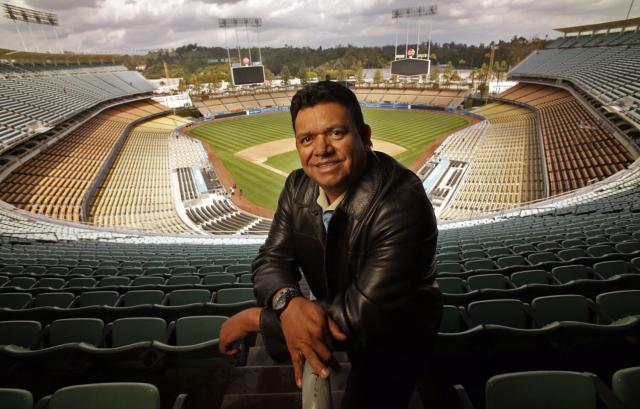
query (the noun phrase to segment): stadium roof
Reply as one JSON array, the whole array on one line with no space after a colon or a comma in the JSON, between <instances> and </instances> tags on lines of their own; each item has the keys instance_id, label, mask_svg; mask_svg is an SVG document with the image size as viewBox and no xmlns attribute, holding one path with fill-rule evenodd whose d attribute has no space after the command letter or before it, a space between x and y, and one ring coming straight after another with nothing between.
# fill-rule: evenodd
<instances>
[{"instance_id":1,"label":"stadium roof","mask_svg":"<svg viewBox=\"0 0 640 409\"><path fill-rule=\"evenodd\" d=\"M94 54L56 53L43 53L29 52L7 49L0 49L0 60L11 60L12 62L32 64L32 63L47 64L68 64L91 63L109 63L122 62L122 56L114 54Z\"/></svg>"},{"instance_id":2,"label":"stadium roof","mask_svg":"<svg viewBox=\"0 0 640 409\"><path fill-rule=\"evenodd\" d=\"M572 33L578 33L591 31L592 32L603 30L608 30L621 28L636 27L636 28L640 27L640 17L601 23L600 23L577 26L562 28L554 28L555 31L561 32L565 34Z\"/></svg>"}]
</instances>

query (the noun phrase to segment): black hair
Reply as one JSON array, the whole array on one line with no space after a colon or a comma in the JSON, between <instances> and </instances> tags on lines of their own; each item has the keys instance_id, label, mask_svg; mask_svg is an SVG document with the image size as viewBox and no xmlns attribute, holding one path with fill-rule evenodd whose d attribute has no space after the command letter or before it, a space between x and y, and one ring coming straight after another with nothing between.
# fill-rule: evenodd
<instances>
[{"instance_id":1,"label":"black hair","mask_svg":"<svg viewBox=\"0 0 640 409\"><path fill-rule=\"evenodd\" d=\"M290 110L292 121L292 125L295 132L295 121L299 111L304 108L311 107L321 103L337 103L348 109L357 131L361 137L367 134L362 112L360 105L355 94L350 90L344 86L336 82L328 81L320 81L320 82L309 84L296 92L291 101Z\"/></svg>"}]
</instances>

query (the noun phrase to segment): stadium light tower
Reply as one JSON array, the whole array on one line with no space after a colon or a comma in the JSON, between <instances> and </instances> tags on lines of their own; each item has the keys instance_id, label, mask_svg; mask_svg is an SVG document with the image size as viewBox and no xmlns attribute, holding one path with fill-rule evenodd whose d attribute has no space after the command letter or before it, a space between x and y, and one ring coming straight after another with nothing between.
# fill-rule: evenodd
<instances>
[{"instance_id":1,"label":"stadium light tower","mask_svg":"<svg viewBox=\"0 0 640 409\"><path fill-rule=\"evenodd\" d=\"M45 39L46 37L43 26L47 25L51 27L59 43L59 39L55 27L59 25L58 15L52 13L39 11L11 5L3 3L2 6L6 18L12 20L14 23L23 47L26 52L27 48L23 37L18 25L18 21L27 24L31 39L37 52L39 52L39 47L33 37L33 33L31 29L31 24L39 24Z\"/></svg>"},{"instance_id":2,"label":"stadium light tower","mask_svg":"<svg viewBox=\"0 0 640 409\"><path fill-rule=\"evenodd\" d=\"M399 22L401 18L407 18L405 54L398 56L398 30L396 30L396 35L394 61L392 64L392 73L396 73L402 75L418 75L430 73L430 59L431 39L433 16L437 14L438 6L436 5L398 9L392 10L392 18ZM430 24L428 38L428 48L426 58L422 60L419 59L425 56L419 53L420 41L420 25L422 17L430 17ZM409 23L411 19L418 19L417 35L416 50L409 49Z\"/></svg>"},{"instance_id":3,"label":"stadium light tower","mask_svg":"<svg viewBox=\"0 0 640 409\"><path fill-rule=\"evenodd\" d=\"M261 51L259 40L257 45L258 51L258 61L253 61L251 53L251 45L249 39L249 28L255 28L259 38L259 30L262 25L262 18L218 18L219 27L224 29L225 35L225 47L227 48L228 62L233 84L240 85L264 83L264 68L262 64ZM232 28L235 30L236 44L238 55L238 64L234 67L231 62L230 51L227 42L227 28ZM242 59L241 54L238 34L238 30L244 26L246 35L247 45L249 56Z\"/></svg>"}]
</instances>

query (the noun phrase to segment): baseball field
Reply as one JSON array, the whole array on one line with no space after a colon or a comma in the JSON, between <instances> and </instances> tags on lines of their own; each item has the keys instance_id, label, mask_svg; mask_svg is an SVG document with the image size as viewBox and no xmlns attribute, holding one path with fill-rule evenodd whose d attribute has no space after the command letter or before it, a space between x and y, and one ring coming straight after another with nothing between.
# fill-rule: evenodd
<instances>
[{"instance_id":1,"label":"baseball field","mask_svg":"<svg viewBox=\"0 0 640 409\"><path fill-rule=\"evenodd\" d=\"M283 112L222 120L205 123L189 130L189 134L211 144L227 169L247 199L259 206L270 209L274 209L287 174L300 167L293 137L293 132L288 112ZM442 135L461 129L469 125L469 121L461 116L432 112L404 110L364 110L365 122L371 126L374 149L389 153L407 167L423 152Z\"/></svg>"}]
</instances>

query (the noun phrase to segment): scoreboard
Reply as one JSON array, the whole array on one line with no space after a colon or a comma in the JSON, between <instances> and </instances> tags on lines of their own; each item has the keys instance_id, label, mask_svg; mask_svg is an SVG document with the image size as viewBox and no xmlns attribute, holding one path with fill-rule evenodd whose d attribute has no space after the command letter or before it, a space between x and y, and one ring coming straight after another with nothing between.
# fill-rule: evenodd
<instances>
[{"instance_id":1,"label":"scoreboard","mask_svg":"<svg viewBox=\"0 0 640 409\"><path fill-rule=\"evenodd\" d=\"M265 78L264 67L261 65L253 65L255 66L250 66L232 67L232 81L234 86L241 85L258 84L262 84L265 82Z\"/></svg>"},{"instance_id":2,"label":"scoreboard","mask_svg":"<svg viewBox=\"0 0 640 409\"><path fill-rule=\"evenodd\" d=\"M404 76L414 76L428 74L430 73L430 60L410 58L396 60L391 62L391 73L394 74Z\"/></svg>"}]
</instances>

